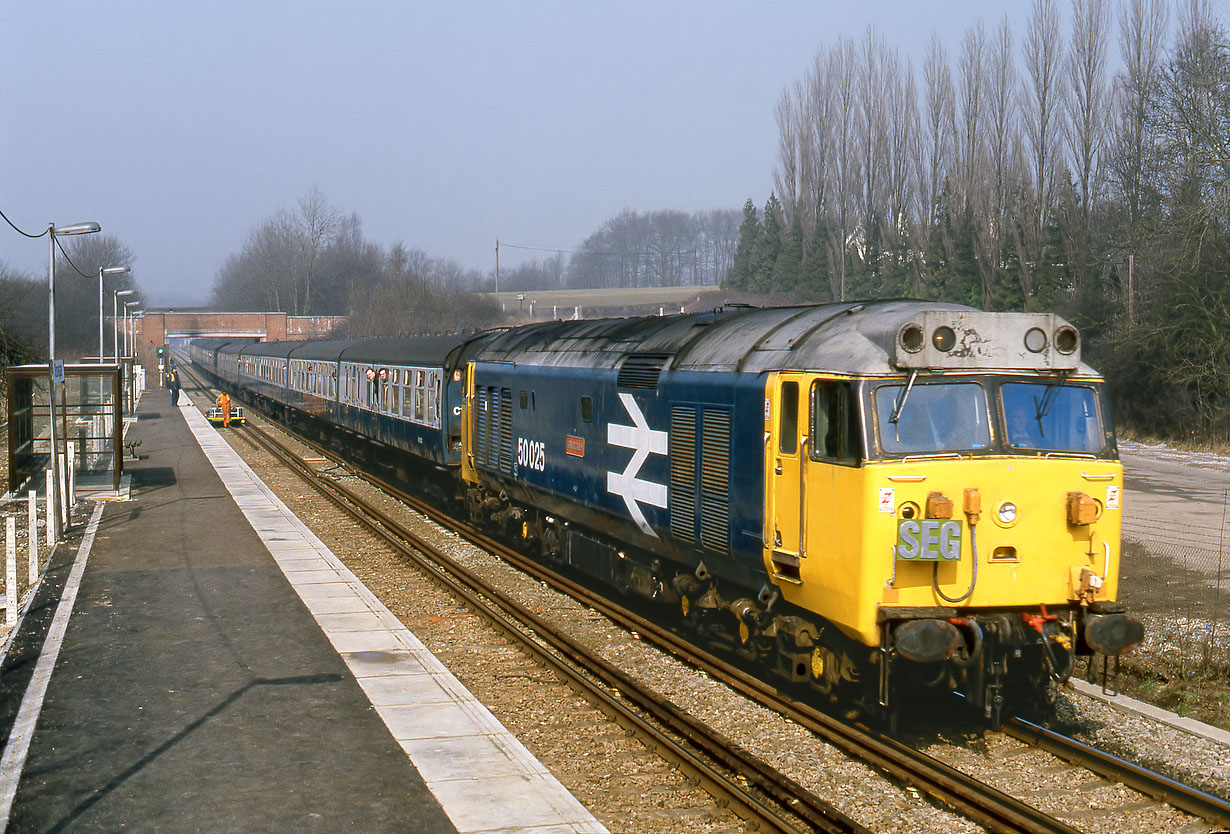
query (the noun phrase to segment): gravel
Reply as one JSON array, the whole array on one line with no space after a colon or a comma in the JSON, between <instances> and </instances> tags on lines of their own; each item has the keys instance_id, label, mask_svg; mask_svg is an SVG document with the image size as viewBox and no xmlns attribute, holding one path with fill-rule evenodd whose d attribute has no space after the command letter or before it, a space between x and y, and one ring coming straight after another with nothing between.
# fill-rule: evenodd
<instances>
[{"instance_id":1,"label":"gravel","mask_svg":"<svg viewBox=\"0 0 1230 834\"><path fill-rule=\"evenodd\" d=\"M552 772L613 832L743 831L741 822L540 667L516 650L448 595L429 585L398 556L370 545L368 537L287 474L264 466L256 469L279 494ZM911 788L896 785L790 722L636 638L601 616L433 524L386 496L377 496L381 505L462 564L497 581L501 588L569 634L599 648L604 657L636 675L662 697L699 716L733 742L758 755L869 828L885 832L975 832L982 828L937 806ZM918 748L1088 832L1208 832L1212 826L998 733L981 733L957 719L919 736ZM1222 796L1230 794L1230 749L1141 717L1126 716L1102 703L1069 691L1060 695L1059 716L1066 729L1078 731L1083 740ZM376 490L362 487L369 498Z\"/></svg>"},{"instance_id":2,"label":"gravel","mask_svg":"<svg viewBox=\"0 0 1230 834\"><path fill-rule=\"evenodd\" d=\"M742 821L539 665L385 545L375 544L366 532L267 457L232 437L227 438L263 479L501 721L613 832L722 832L746 830ZM506 592L647 683L664 698L703 718L729 739L766 760L871 829L884 832L977 832L982 828L933 804L913 789L899 786L815 738L811 733L637 639L597 614L432 524L390 498L378 500L419 533L440 545L454 558L499 583ZM981 733L957 720L917 730L919 748L1084 830L1092 832L1213 832L1209 825L997 733ZM1065 729L1075 729L1083 740L1221 796L1230 796L1230 749L1141 717L1129 716L1075 692L1060 695L1059 714ZM369 498L376 491L360 485Z\"/></svg>"}]
</instances>

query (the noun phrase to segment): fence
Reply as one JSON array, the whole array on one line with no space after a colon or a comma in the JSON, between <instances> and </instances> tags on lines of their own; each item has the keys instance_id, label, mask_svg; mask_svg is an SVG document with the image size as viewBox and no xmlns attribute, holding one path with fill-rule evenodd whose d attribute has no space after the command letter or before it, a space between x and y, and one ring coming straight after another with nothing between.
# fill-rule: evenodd
<instances>
[{"instance_id":1,"label":"fence","mask_svg":"<svg viewBox=\"0 0 1230 834\"><path fill-rule=\"evenodd\" d=\"M55 510L47 500L47 493L43 492L43 501L39 501L38 492L30 491L24 496L7 498L0 503L4 508L4 572L3 595L0 599L0 605L3 609L3 625L6 629L15 623L21 599L37 582L43 563L50 554L54 544L50 539L52 525L47 523L48 513ZM19 577L18 566L24 558L27 570ZM40 527L45 533L40 547Z\"/></svg>"},{"instance_id":2,"label":"fence","mask_svg":"<svg viewBox=\"0 0 1230 834\"><path fill-rule=\"evenodd\" d=\"M1127 602L1130 610L1146 623L1146 641L1137 651L1162 657L1176 664L1180 672L1211 662L1224 662L1230 658L1230 548L1211 549L1163 541L1143 542L1124 538L1120 572L1120 599Z\"/></svg>"}]
</instances>

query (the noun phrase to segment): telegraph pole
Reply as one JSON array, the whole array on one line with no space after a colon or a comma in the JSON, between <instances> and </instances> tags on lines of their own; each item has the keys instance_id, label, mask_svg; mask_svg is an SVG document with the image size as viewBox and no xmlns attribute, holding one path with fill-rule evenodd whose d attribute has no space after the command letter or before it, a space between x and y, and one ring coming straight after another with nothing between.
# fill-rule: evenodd
<instances>
[{"instance_id":1,"label":"telegraph pole","mask_svg":"<svg viewBox=\"0 0 1230 834\"><path fill-rule=\"evenodd\" d=\"M1134 254L1129 254L1128 267L1128 283L1127 304L1128 322L1130 328L1134 323Z\"/></svg>"},{"instance_id":2,"label":"telegraph pole","mask_svg":"<svg viewBox=\"0 0 1230 834\"><path fill-rule=\"evenodd\" d=\"M498 297L499 289L499 241L497 237L496 241L495 252L495 291Z\"/></svg>"}]
</instances>

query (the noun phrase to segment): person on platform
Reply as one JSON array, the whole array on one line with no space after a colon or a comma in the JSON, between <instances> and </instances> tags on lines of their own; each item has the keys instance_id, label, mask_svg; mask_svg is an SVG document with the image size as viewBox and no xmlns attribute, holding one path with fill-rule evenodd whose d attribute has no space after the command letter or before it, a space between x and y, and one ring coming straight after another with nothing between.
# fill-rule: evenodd
<instances>
[{"instance_id":1,"label":"person on platform","mask_svg":"<svg viewBox=\"0 0 1230 834\"><path fill-rule=\"evenodd\" d=\"M229 395L223 391L218 398L218 405L222 418L222 423L223 427L229 427L231 419L231 408Z\"/></svg>"},{"instance_id":2,"label":"person on platform","mask_svg":"<svg viewBox=\"0 0 1230 834\"><path fill-rule=\"evenodd\" d=\"M173 368L168 375L168 384L171 394L172 405L177 407L179 398L181 386L177 369Z\"/></svg>"}]
</instances>

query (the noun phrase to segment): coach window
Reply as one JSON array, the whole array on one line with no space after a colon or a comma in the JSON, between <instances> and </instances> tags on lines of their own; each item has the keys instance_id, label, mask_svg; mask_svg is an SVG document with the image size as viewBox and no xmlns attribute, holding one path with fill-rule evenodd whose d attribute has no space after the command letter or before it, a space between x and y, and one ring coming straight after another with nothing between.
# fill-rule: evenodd
<instances>
[{"instance_id":1,"label":"coach window","mask_svg":"<svg viewBox=\"0 0 1230 834\"><path fill-rule=\"evenodd\" d=\"M581 419L585 422L592 422L593 418L593 399L589 396L581 396Z\"/></svg>"},{"instance_id":2,"label":"coach window","mask_svg":"<svg viewBox=\"0 0 1230 834\"><path fill-rule=\"evenodd\" d=\"M816 380L811 388L811 458L818 460L829 460L848 465L857 465L860 459L860 427L851 385L847 382Z\"/></svg>"},{"instance_id":3,"label":"coach window","mask_svg":"<svg viewBox=\"0 0 1230 834\"><path fill-rule=\"evenodd\" d=\"M782 454L796 454L798 447L798 409L799 387L797 382L790 381L782 384L779 401L779 449Z\"/></svg>"},{"instance_id":4,"label":"coach window","mask_svg":"<svg viewBox=\"0 0 1230 834\"><path fill-rule=\"evenodd\" d=\"M438 425L438 397L439 375L433 370L427 372L426 385L426 424L434 427Z\"/></svg>"}]
</instances>

